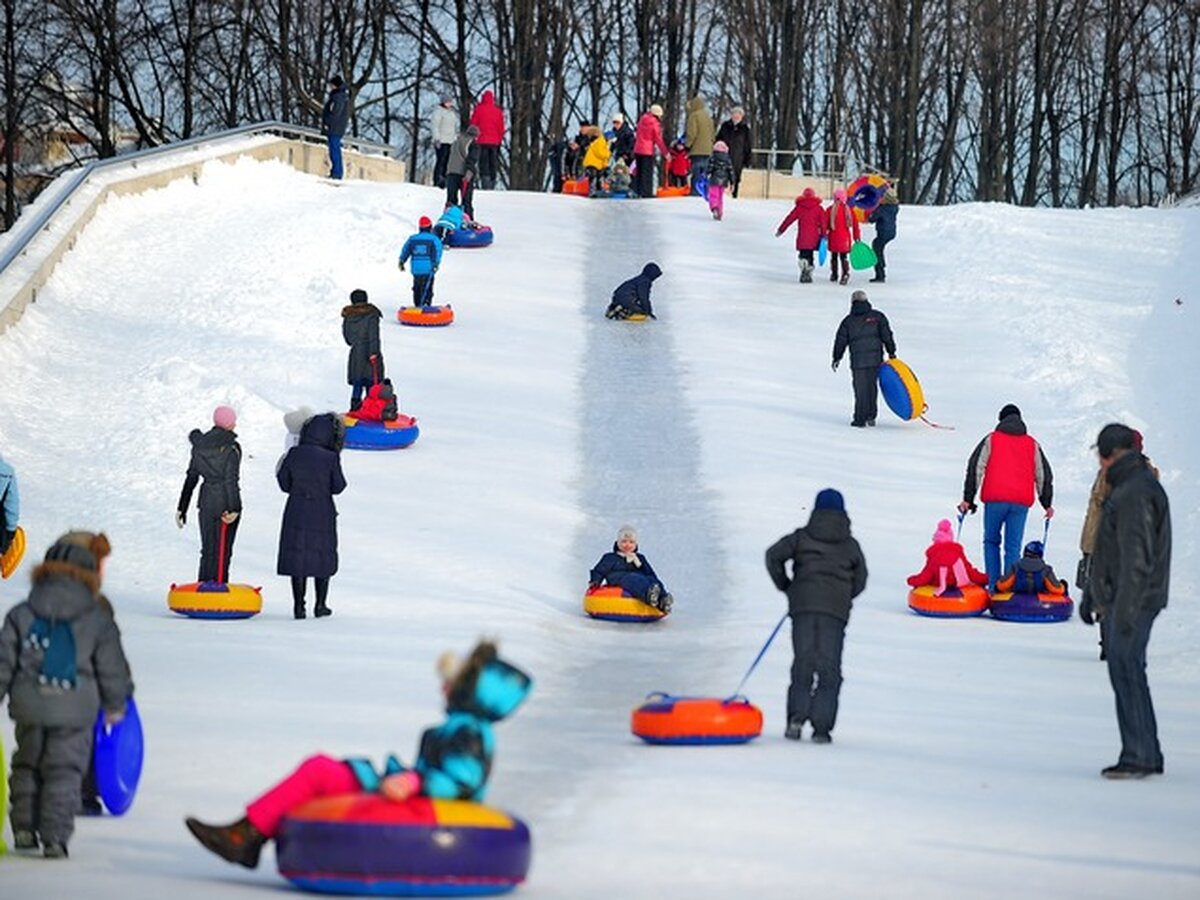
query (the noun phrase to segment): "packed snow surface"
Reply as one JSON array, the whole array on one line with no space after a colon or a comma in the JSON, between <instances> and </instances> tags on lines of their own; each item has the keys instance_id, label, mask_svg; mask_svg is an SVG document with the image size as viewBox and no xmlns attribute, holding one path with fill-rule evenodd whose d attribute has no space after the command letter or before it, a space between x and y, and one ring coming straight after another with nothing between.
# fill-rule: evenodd
<instances>
[{"instance_id":1,"label":"packed snow surface","mask_svg":"<svg viewBox=\"0 0 1200 900\"><path fill-rule=\"evenodd\" d=\"M124 818L80 819L67 864L10 856L0 862L2 897L254 898L283 887L269 851L255 873L230 866L203 850L182 827L185 813L221 822L310 753L412 757L420 730L441 716L433 660L486 634L537 680L528 705L500 726L489 800L528 821L535 843L525 898L1056 897L1200 896L1200 745L1197 422L1200 209L1063 211L988 205L902 209L886 285L798 282L792 234L772 239L787 202L729 201L719 224L698 199L626 203L517 193L480 193L476 210L497 232L491 249L449 251L435 288L458 316L449 329L404 329L393 316L410 291L395 256L420 215L440 211L440 193L416 186L324 182L273 163L208 164L200 180L106 203L18 325L0 337L0 451L17 469L31 554L0 592L6 606L24 597L30 568L56 534L72 526L107 530L115 550L105 573L135 677L149 753L137 802ZM1119 419L1142 429L1174 508L1172 601L1153 631L1149 668L1168 774L1144 782L1108 783L1097 774L1119 751L1112 697L1093 628L917 618L906 609L904 576L919 570L936 520L953 515L967 457L1006 402L1017 402L1055 470L1056 497L1046 556L1062 575L1073 577L1098 428ZM871 573L848 627L840 715L831 747L782 739L790 650L786 627L745 688L767 717L763 738L743 747L670 749L644 746L629 733L629 713L648 692L730 695L786 607L764 572L763 549L805 521L815 492L840 488ZM332 619L293 621L287 580L274 574L282 495L273 478L288 408L342 409L348 401L340 309L357 286L385 311L384 354L405 412L418 418L422 437L408 451L343 454L349 489L338 499L341 565L331 591ZM168 585L194 579L199 536L172 523L188 455L187 435L224 402L237 408L245 511L233 559L233 580L264 586L264 614L247 622L207 623L174 617L165 606ZM879 428L852 430L849 372L830 373L830 344L854 287L889 315L902 357L920 377L936 429L881 413ZM677 600L673 615L649 627L592 622L580 610L588 570L627 521ZM653 259L665 270L652 295L659 320L640 325L603 319L611 288ZM962 541L979 564L981 515L967 519ZM1026 538L1042 537L1041 518L1031 515Z\"/></svg>"}]
</instances>

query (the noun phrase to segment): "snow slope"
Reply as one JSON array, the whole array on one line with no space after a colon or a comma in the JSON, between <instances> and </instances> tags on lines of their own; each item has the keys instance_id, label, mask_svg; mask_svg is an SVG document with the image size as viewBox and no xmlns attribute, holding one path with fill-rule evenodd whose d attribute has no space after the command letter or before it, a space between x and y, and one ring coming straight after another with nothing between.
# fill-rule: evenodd
<instances>
[{"instance_id":1,"label":"snow slope","mask_svg":"<svg viewBox=\"0 0 1200 900\"><path fill-rule=\"evenodd\" d=\"M478 211L498 232L492 249L451 251L435 290L459 315L450 329L385 328L384 354L404 411L420 419L421 440L402 454L344 454L349 489L339 500L342 568L331 589L332 620L292 622L286 581L273 573L282 496L272 480L287 408L347 403L339 311L350 289L363 286L389 318L409 293L394 257L419 216L441 206L435 191L408 185L330 184L271 163L209 164L201 180L106 204L18 326L0 338L0 451L18 469L32 559L68 526L105 528L115 548L106 574L135 674L150 747L140 795L126 818L80 821L67 866L11 857L0 863L0 893L7 899L86 891L89 897L250 898L282 885L269 860L253 874L211 858L182 828L184 813L221 821L310 752L411 756L420 729L439 715L433 659L486 633L537 679L529 705L501 727L490 800L529 821L536 847L526 898L877 896L1196 897L1200 770L1196 589L1200 486L1189 453L1200 435L1195 405L1200 209L1057 211L986 205L903 209L888 284L869 291L924 385L937 430L882 415L878 429L851 431L849 374L829 372L829 349L852 287L798 285L791 237L771 240L786 203L730 202L719 225L693 200L622 203L511 193L481 194ZM1149 667L1169 774L1146 783L1108 784L1096 774L1119 750L1111 694L1092 631L1077 623L1025 627L986 620L930 621L907 613L903 577L916 569L936 519L951 514L969 452L1006 401L1019 404L1055 469L1057 493L1047 557L1072 575L1098 428L1114 418L1142 427L1174 506L1173 603L1155 627ZM806 520L813 493L829 484L842 490L872 574L848 629L841 713L832 748L781 739L790 652L786 628L746 688L767 715L764 738L744 748L645 748L628 734L628 713L648 691L731 693L785 607L761 565L764 547ZM167 584L192 579L199 539L171 522L187 459L186 435L222 401L238 408L246 511L234 555L234 579L264 585L265 614L242 624L174 619L164 608ZM626 520L640 527L642 547L677 597L676 614L648 628L591 622L579 610L587 571ZM609 323L601 315L612 287L652 258L662 265L654 324ZM22 598L31 558L0 590L6 605ZM979 520L970 519L963 540L978 560Z\"/></svg>"}]
</instances>

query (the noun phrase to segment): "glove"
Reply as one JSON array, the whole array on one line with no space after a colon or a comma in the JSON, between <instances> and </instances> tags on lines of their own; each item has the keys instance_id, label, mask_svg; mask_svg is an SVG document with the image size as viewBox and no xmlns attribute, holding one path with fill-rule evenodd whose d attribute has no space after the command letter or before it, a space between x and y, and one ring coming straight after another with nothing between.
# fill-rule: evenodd
<instances>
[{"instance_id":1,"label":"glove","mask_svg":"<svg viewBox=\"0 0 1200 900\"><path fill-rule=\"evenodd\" d=\"M400 803L405 802L419 791L421 784L421 779L418 773L410 771L390 775L384 778L380 785L380 793L391 802Z\"/></svg>"},{"instance_id":2,"label":"glove","mask_svg":"<svg viewBox=\"0 0 1200 900\"><path fill-rule=\"evenodd\" d=\"M1084 554L1078 563L1075 582L1075 586L1082 591L1086 589L1089 578L1090 568L1090 554Z\"/></svg>"},{"instance_id":3,"label":"glove","mask_svg":"<svg viewBox=\"0 0 1200 900\"><path fill-rule=\"evenodd\" d=\"M977 510L976 504L970 501L964 500L958 504L957 508L960 513L965 514L969 513L974 514Z\"/></svg>"},{"instance_id":4,"label":"glove","mask_svg":"<svg viewBox=\"0 0 1200 900\"><path fill-rule=\"evenodd\" d=\"M775 237L777 238L782 235L782 231L778 230L775 233Z\"/></svg>"},{"instance_id":5,"label":"glove","mask_svg":"<svg viewBox=\"0 0 1200 900\"><path fill-rule=\"evenodd\" d=\"M1045 508L1044 518L1048 520L1053 518L1055 510L1052 506Z\"/></svg>"},{"instance_id":6,"label":"glove","mask_svg":"<svg viewBox=\"0 0 1200 900\"><path fill-rule=\"evenodd\" d=\"M186 520L186 514L184 510L177 510L175 514L175 522L178 528L182 529L184 527Z\"/></svg>"},{"instance_id":7,"label":"glove","mask_svg":"<svg viewBox=\"0 0 1200 900\"><path fill-rule=\"evenodd\" d=\"M1096 617L1092 599L1090 594L1085 594L1079 605L1079 615L1083 622L1090 626L1096 624Z\"/></svg>"},{"instance_id":8,"label":"glove","mask_svg":"<svg viewBox=\"0 0 1200 900\"><path fill-rule=\"evenodd\" d=\"M891 360L895 360L896 358L896 354L894 353L889 352L887 357Z\"/></svg>"},{"instance_id":9,"label":"glove","mask_svg":"<svg viewBox=\"0 0 1200 900\"><path fill-rule=\"evenodd\" d=\"M237 511L226 511L221 514L221 521L226 524L231 524L237 520L240 513Z\"/></svg>"},{"instance_id":10,"label":"glove","mask_svg":"<svg viewBox=\"0 0 1200 900\"><path fill-rule=\"evenodd\" d=\"M117 711L105 711L104 716L105 725L110 727L118 724L124 720L126 713L124 709Z\"/></svg>"},{"instance_id":11,"label":"glove","mask_svg":"<svg viewBox=\"0 0 1200 900\"><path fill-rule=\"evenodd\" d=\"M405 265L403 262L399 263L399 270L402 272L406 271L405 270Z\"/></svg>"},{"instance_id":12,"label":"glove","mask_svg":"<svg viewBox=\"0 0 1200 900\"><path fill-rule=\"evenodd\" d=\"M837 371L840 364L840 360L833 360L831 366L832 371L835 372Z\"/></svg>"},{"instance_id":13,"label":"glove","mask_svg":"<svg viewBox=\"0 0 1200 900\"><path fill-rule=\"evenodd\" d=\"M589 581L587 590L594 590L600 587L600 583Z\"/></svg>"}]
</instances>

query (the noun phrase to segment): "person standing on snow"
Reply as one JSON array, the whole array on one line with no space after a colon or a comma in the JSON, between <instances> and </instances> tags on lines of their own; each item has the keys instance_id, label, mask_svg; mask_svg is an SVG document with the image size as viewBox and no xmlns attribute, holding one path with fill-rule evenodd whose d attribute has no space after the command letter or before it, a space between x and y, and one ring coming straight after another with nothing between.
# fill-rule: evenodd
<instances>
[{"instance_id":1,"label":"person standing on snow","mask_svg":"<svg viewBox=\"0 0 1200 900\"><path fill-rule=\"evenodd\" d=\"M503 110L495 103L494 95L491 90L484 90L480 101L472 112L470 124L478 128L479 168L482 189L489 190L495 187L499 170L499 151L506 129Z\"/></svg>"},{"instance_id":2,"label":"person standing on snow","mask_svg":"<svg viewBox=\"0 0 1200 900\"><path fill-rule=\"evenodd\" d=\"M221 405L213 411L213 427L207 433L195 428L190 434L191 452L189 465L177 507L175 522L181 530L186 523L186 512L196 485L201 481L198 502L198 524L202 543L198 577L199 582L215 581L226 582L231 563L232 549L242 510L239 484L241 451L235 435L236 413L230 406Z\"/></svg>"},{"instance_id":3,"label":"person standing on snow","mask_svg":"<svg viewBox=\"0 0 1200 900\"><path fill-rule=\"evenodd\" d=\"M894 359L896 355L896 345L886 314L872 307L865 292L857 290L852 294L850 313L842 320L837 331L833 348L832 369L835 373L845 352L849 348L855 404L851 425L855 427L876 426L878 399L878 376L885 348L889 358Z\"/></svg>"},{"instance_id":4,"label":"person standing on snow","mask_svg":"<svg viewBox=\"0 0 1200 900\"><path fill-rule=\"evenodd\" d=\"M706 107L705 98L698 94L686 102L686 112L684 142L689 152L691 161L691 180L693 192L697 192L697 181L707 175L708 160L712 153L715 137L715 127L711 116Z\"/></svg>"},{"instance_id":5,"label":"person standing on snow","mask_svg":"<svg viewBox=\"0 0 1200 900\"><path fill-rule=\"evenodd\" d=\"M875 237L871 244L876 256L875 273L870 282L882 283L886 281L886 269L885 246L896 237L897 229L896 223L899 209L898 200L894 187L889 184L879 205L868 217L868 222L875 224Z\"/></svg>"},{"instance_id":6,"label":"person standing on snow","mask_svg":"<svg viewBox=\"0 0 1200 900\"><path fill-rule=\"evenodd\" d=\"M983 547L989 592L995 593L997 580L1020 559L1027 515L1036 498L1044 508L1047 520L1053 516L1053 477L1051 468L1038 442L1029 435L1018 406L1010 403L1001 408L996 429L979 442L968 460L962 497L958 507L959 513L976 512L975 495L977 490L984 505ZM1003 562L1000 556L1003 539Z\"/></svg>"},{"instance_id":7,"label":"person standing on snow","mask_svg":"<svg viewBox=\"0 0 1200 900\"><path fill-rule=\"evenodd\" d=\"M733 166L732 196L736 199L738 195L743 169L750 165L752 154L752 134L748 124L745 120L745 110L739 106L731 111L730 119L723 123L716 134L716 140L725 142L728 147Z\"/></svg>"},{"instance_id":8,"label":"person standing on snow","mask_svg":"<svg viewBox=\"0 0 1200 900\"><path fill-rule=\"evenodd\" d=\"M628 167L634 159L634 148L636 141L636 134L632 126L627 122L623 113L618 111L613 116L612 120L613 132L612 153L614 158L623 160Z\"/></svg>"},{"instance_id":9,"label":"person standing on snow","mask_svg":"<svg viewBox=\"0 0 1200 900\"><path fill-rule=\"evenodd\" d=\"M343 176L342 140L349 123L349 91L340 75L332 75L329 81L329 91L322 115L322 130L327 136L331 168L329 177L336 180L341 180Z\"/></svg>"},{"instance_id":10,"label":"person standing on snow","mask_svg":"<svg viewBox=\"0 0 1200 900\"><path fill-rule=\"evenodd\" d=\"M808 187L796 198L794 206L777 228L776 237L780 236L794 222L797 226L796 249L798 253L801 283L811 283L814 264L814 253L819 247L821 239L826 233L827 222L821 199L812 188Z\"/></svg>"},{"instance_id":11,"label":"person standing on snow","mask_svg":"<svg viewBox=\"0 0 1200 900\"><path fill-rule=\"evenodd\" d=\"M358 409L361 404L363 394L368 388L384 379L384 364L381 352L379 325L382 318L382 312L368 301L367 291L356 288L350 295L351 304L342 308L342 329L345 342L350 347L348 359L347 377L352 389L350 411Z\"/></svg>"},{"instance_id":12,"label":"person standing on snow","mask_svg":"<svg viewBox=\"0 0 1200 900\"><path fill-rule=\"evenodd\" d=\"M634 175L634 188L638 198L653 198L655 191L655 149L665 158L670 154L662 135L661 120L664 111L660 104L654 103L638 121L634 151L636 162L636 171Z\"/></svg>"},{"instance_id":13,"label":"person standing on snow","mask_svg":"<svg viewBox=\"0 0 1200 900\"><path fill-rule=\"evenodd\" d=\"M831 268L830 280L845 285L850 281L850 269L849 254L855 241L860 240L860 226L854 211L848 204L845 189L839 187L834 192L834 198L827 210L826 234ZM839 261L842 274L839 276Z\"/></svg>"},{"instance_id":14,"label":"person standing on snow","mask_svg":"<svg viewBox=\"0 0 1200 900\"><path fill-rule=\"evenodd\" d=\"M453 108L453 97L446 95L441 98L439 106L433 111L430 122L431 136L435 151L435 164L432 177L434 186L440 189L445 188L447 164L451 147L458 132L459 122Z\"/></svg>"},{"instance_id":15,"label":"person standing on snow","mask_svg":"<svg viewBox=\"0 0 1200 900\"><path fill-rule=\"evenodd\" d=\"M419 308L432 305L434 277L441 263L443 248L442 240L432 232L433 223L428 217L422 216L419 221L419 231L408 238L402 248L399 259L399 268L403 273L407 261L411 260L413 281L412 287L413 305Z\"/></svg>"},{"instance_id":16,"label":"person standing on snow","mask_svg":"<svg viewBox=\"0 0 1200 900\"><path fill-rule=\"evenodd\" d=\"M478 126L472 124L456 138L449 152L446 175L447 206L461 206L470 218L474 220L473 198L474 184L478 177L480 150L477 140L480 133Z\"/></svg>"}]
</instances>

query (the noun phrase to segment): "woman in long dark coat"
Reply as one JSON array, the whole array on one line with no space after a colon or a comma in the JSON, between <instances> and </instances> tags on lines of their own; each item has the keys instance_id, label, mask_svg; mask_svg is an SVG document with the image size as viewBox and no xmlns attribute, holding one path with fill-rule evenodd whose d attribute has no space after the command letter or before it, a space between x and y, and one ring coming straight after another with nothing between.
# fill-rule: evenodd
<instances>
[{"instance_id":1,"label":"woman in long dark coat","mask_svg":"<svg viewBox=\"0 0 1200 900\"><path fill-rule=\"evenodd\" d=\"M344 439L344 425L335 413L316 415L306 423L301 432L299 445L288 451L277 473L278 485L289 495L282 520L277 568L277 574L291 576L295 619L305 618L306 578L313 577L316 589L314 616L321 617L333 614L326 602L330 578L338 569L336 517L337 511L332 497L345 489L346 483L340 464L340 452Z\"/></svg>"}]
</instances>

